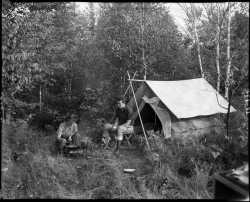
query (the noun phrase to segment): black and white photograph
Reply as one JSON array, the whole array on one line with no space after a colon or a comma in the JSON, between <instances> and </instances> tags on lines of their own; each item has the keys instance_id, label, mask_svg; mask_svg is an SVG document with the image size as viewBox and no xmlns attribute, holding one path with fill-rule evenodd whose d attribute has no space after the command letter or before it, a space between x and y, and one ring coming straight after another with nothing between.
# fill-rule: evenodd
<instances>
[{"instance_id":1,"label":"black and white photograph","mask_svg":"<svg viewBox=\"0 0 250 202\"><path fill-rule=\"evenodd\" d=\"M1 176L0 199L76 199L80 200L95 199L132 199L136 200L145 199L215 199L249 201L248 119L249 115L249 2L132 2L64 2L56 1L46 2L2 0L2 61L1 114Z\"/></svg>"}]
</instances>

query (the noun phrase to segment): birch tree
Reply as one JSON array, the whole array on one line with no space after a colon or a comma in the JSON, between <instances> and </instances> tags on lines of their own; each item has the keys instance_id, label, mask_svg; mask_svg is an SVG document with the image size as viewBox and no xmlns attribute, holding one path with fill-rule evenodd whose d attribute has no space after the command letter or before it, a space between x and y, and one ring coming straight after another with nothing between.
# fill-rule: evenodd
<instances>
[{"instance_id":1,"label":"birch tree","mask_svg":"<svg viewBox=\"0 0 250 202\"><path fill-rule=\"evenodd\" d=\"M220 69L220 8L218 4L217 6L217 38L216 53L216 59L217 75L217 92L220 92L220 80L221 76Z\"/></svg>"},{"instance_id":2,"label":"birch tree","mask_svg":"<svg viewBox=\"0 0 250 202\"><path fill-rule=\"evenodd\" d=\"M92 2L90 2L89 4L88 2L89 8L89 22L90 20L89 25L89 29L91 33L92 38L93 37L95 33L94 34L95 26L95 20L96 22L95 15L94 6Z\"/></svg>"},{"instance_id":3,"label":"birch tree","mask_svg":"<svg viewBox=\"0 0 250 202\"><path fill-rule=\"evenodd\" d=\"M226 74L225 89L225 96L228 100L229 96L229 86L230 86L229 82L231 75L232 77L231 72L231 64L230 47L230 36L231 20L231 6L229 1L228 4L228 25L227 30L228 28L227 39L227 70Z\"/></svg>"},{"instance_id":4,"label":"birch tree","mask_svg":"<svg viewBox=\"0 0 250 202\"><path fill-rule=\"evenodd\" d=\"M221 58L220 53L221 49L220 46L221 36L221 32L223 28L223 23L225 19L226 15L227 9L223 4L219 3L204 3L203 6L205 12L205 16L207 19L209 24L216 27L215 32L215 39L211 39L216 42L216 59L215 57L217 76L217 83L216 88L219 93L220 91L221 77L220 58Z\"/></svg>"},{"instance_id":5,"label":"birch tree","mask_svg":"<svg viewBox=\"0 0 250 202\"><path fill-rule=\"evenodd\" d=\"M144 12L144 3L142 3L141 14L141 35L142 51L142 65L144 69L144 80L146 80L147 68L147 66L145 58L145 50L144 35L144 21L145 17Z\"/></svg>"},{"instance_id":6,"label":"birch tree","mask_svg":"<svg viewBox=\"0 0 250 202\"><path fill-rule=\"evenodd\" d=\"M200 19L202 13L202 9L201 8L197 8L194 4L195 3L190 3L189 6L185 3L186 4L180 4L178 5L182 8L186 15L189 22L191 22L191 27L193 32L195 43L196 41L197 48L197 52L199 64L201 76L204 77L204 73L203 68L201 56L200 43L199 36L197 28L198 22Z\"/></svg>"}]
</instances>

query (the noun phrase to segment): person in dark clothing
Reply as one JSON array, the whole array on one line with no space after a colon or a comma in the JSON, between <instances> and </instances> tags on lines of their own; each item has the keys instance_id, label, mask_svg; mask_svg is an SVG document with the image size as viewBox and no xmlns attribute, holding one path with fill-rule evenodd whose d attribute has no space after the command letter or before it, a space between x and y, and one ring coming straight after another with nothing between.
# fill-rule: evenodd
<instances>
[{"instance_id":1,"label":"person in dark clothing","mask_svg":"<svg viewBox=\"0 0 250 202\"><path fill-rule=\"evenodd\" d=\"M120 99L117 101L117 105L118 107L115 114L115 120L114 124L106 123L104 126L104 133L108 134L107 133L107 131L117 131L117 134L115 138L116 140L116 145L115 152L118 152L119 150L120 145L123 139L123 135L126 134L130 134L134 132L134 129L132 125L131 126L131 121L129 117L129 111L126 106L126 105L122 99Z\"/></svg>"}]
</instances>

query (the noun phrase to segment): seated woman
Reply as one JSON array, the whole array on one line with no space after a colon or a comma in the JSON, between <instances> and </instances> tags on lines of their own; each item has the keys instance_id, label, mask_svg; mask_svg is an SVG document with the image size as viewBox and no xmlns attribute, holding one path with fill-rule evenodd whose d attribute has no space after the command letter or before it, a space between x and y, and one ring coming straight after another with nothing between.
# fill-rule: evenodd
<instances>
[{"instance_id":1,"label":"seated woman","mask_svg":"<svg viewBox=\"0 0 250 202\"><path fill-rule=\"evenodd\" d=\"M57 144L59 147L60 153L62 153L64 146L71 143L77 146L80 146L80 135L78 132L78 127L76 123L77 119L77 116L74 114L68 114L66 117L64 122L60 124L60 125L57 132Z\"/></svg>"}]
</instances>

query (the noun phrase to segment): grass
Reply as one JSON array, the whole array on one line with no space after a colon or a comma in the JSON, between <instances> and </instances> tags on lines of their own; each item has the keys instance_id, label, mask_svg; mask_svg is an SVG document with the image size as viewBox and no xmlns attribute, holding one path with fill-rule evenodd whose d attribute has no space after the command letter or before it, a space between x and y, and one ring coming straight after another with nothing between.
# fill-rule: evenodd
<instances>
[{"instance_id":1,"label":"grass","mask_svg":"<svg viewBox=\"0 0 250 202\"><path fill-rule=\"evenodd\" d=\"M196 153L200 154L198 147L194 149L184 150L173 142L169 143L163 141L156 136L148 139L153 152L159 154L159 161L155 161L152 154L148 151L145 145L140 149L123 149L120 156L114 155L111 150L104 150L97 144L93 143L93 150L89 151L88 159L83 157L71 159L55 154L54 148L55 134L45 135L45 133L29 129L27 125L23 124L18 126L14 124L8 125L3 124L2 131L2 184L1 197L5 199L40 198L79 199L187 199L213 199L213 186L211 172L211 162L202 162L194 158L192 163L190 160ZM183 153L187 156L192 169L192 175L188 177L178 174L178 169L182 166L187 167L182 157ZM123 173L123 168L136 168L137 174L131 175ZM90 132L86 126L83 133L91 135L95 131L93 127L89 127ZM15 153L19 155L16 160L12 159Z\"/></svg>"},{"instance_id":2,"label":"grass","mask_svg":"<svg viewBox=\"0 0 250 202\"><path fill-rule=\"evenodd\" d=\"M197 146L182 147L175 142L165 142L158 137L153 135L148 139L150 143L152 149L160 155L160 162L158 166L156 166L154 171L148 179L148 185L153 192L160 194L163 198L168 199L213 199L213 190L212 177L210 174L211 169L211 165L200 161L196 159L194 155L200 151ZM189 168L192 172L191 176L180 175L178 171L180 167ZM184 157L188 157L186 162ZM166 184L162 184L165 180Z\"/></svg>"},{"instance_id":3,"label":"grass","mask_svg":"<svg viewBox=\"0 0 250 202\"><path fill-rule=\"evenodd\" d=\"M123 167L127 162L123 161L119 161L119 157L116 157L111 151L96 147L90 154L89 159L82 158L70 159L53 153L53 143L55 139L54 135L45 136L44 132L35 131L28 128L25 124L17 127L13 125L3 125L2 131L3 149L2 147L3 155L2 167L7 169L3 174L1 196L5 199L39 198L82 199L111 198L125 199L140 198L158 198L154 194L149 191L143 184L140 179L123 173ZM14 154L19 155L16 160L12 159Z\"/></svg>"},{"instance_id":4,"label":"grass","mask_svg":"<svg viewBox=\"0 0 250 202\"><path fill-rule=\"evenodd\" d=\"M157 193L166 199L213 199L213 190L207 186L211 180L211 176L209 176L208 170L201 169L196 166L194 173L191 178L180 176L174 166L175 165L171 165L167 162L160 164L154 171L148 179L148 185L150 189Z\"/></svg>"}]
</instances>

